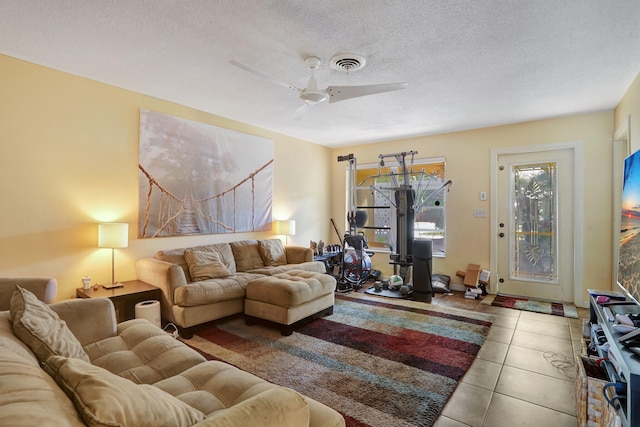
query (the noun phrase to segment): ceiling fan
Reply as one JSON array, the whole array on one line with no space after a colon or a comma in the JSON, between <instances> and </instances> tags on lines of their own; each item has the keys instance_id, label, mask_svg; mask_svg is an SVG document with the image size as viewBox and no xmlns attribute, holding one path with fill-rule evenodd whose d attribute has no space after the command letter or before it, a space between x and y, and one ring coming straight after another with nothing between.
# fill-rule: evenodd
<instances>
[{"instance_id":1,"label":"ceiling fan","mask_svg":"<svg viewBox=\"0 0 640 427\"><path fill-rule=\"evenodd\" d=\"M274 78L241 62L234 60L228 61L233 65L273 83L296 91L304 103L296 112L297 118L307 109L313 105L318 104L327 100L332 103L359 97L397 90L406 89L408 85L407 83L397 83L368 85L346 86L329 86L325 89L320 89L315 76L315 72L322 62L320 58L311 55L304 60L310 71L310 76L306 87L301 89L295 86L281 82ZM362 68L366 62L365 58L359 55L351 54L341 54L333 57L330 62L332 68L341 71L351 72Z\"/></svg>"}]
</instances>

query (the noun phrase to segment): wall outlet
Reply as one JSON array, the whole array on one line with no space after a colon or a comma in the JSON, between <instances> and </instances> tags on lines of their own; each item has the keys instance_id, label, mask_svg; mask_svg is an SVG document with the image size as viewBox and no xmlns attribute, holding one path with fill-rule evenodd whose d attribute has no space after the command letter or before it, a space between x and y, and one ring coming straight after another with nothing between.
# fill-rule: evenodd
<instances>
[{"instance_id":1,"label":"wall outlet","mask_svg":"<svg viewBox=\"0 0 640 427\"><path fill-rule=\"evenodd\" d=\"M478 209L474 209L473 214L474 217L479 218L483 218L487 217L487 214L486 209L480 208L476 208Z\"/></svg>"},{"instance_id":2,"label":"wall outlet","mask_svg":"<svg viewBox=\"0 0 640 427\"><path fill-rule=\"evenodd\" d=\"M487 193L485 192L480 192L480 200L482 201L486 201L487 197Z\"/></svg>"}]
</instances>

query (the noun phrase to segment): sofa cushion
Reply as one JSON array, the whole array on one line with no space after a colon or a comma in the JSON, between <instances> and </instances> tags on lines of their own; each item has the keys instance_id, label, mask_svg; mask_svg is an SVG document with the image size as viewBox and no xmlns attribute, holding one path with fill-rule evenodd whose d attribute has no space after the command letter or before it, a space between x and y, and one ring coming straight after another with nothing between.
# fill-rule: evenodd
<instances>
[{"instance_id":1,"label":"sofa cushion","mask_svg":"<svg viewBox=\"0 0 640 427\"><path fill-rule=\"evenodd\" d=\"M278 426L308 426L308 410L306 402L296 392L265 381L254 375L220 361L208 361L191 368L180 374L153 385L167 392L206 414L208 418L220 419L220 424L210 425L257 426L271 425ZM269 406L276 413L270 414L283 424L263 424L260 419L255 417L266 416L265 412L269 412ZM244 408L244 411L233 411L228 413L229 408ZM290 415L284 412L290 410Z\"/></svg>"},{"instance_id":2,"label":"sofa cushion","mask_svg":"<svg viewBox=\"0 0 640 427\"><path fill-rule=\"evenodd\" d=\"M197 352L150 323L143 319L134 319L118 324L117 335L86 346L85 349L93 364L134 382L150 384L163 379L177 374L204 361L204 357Z\"/></svg>"},{"instance_id":3,"label":"sofa cushion","mask_svg":"<svg viewBox=\"0 0 640 427\"><path fill-rule=\"evenodd\" d=\"M191 283L185 286L178 287L174 292L174 303L179 306L186 307L203 305L245 297L247 283L256 278L261 276L257 274L241 273L237 273L227 277L214 279Z\"/></svg>"},{"instance_id":4,"label":"sofa cushion","mask_svg":"<svg viewBox=\"0 0 640 427\"><path fill-rule=\"evenodd\" d=\"M78 413L73 403L49 375L31 360L26 359L6 348L0 347L0 387L2 391L0 395L0 426L60 426L77 427L85 425Z\"/></svg>"},{"instance_id":5,"label":"sofa cushion","mask_svg":"<svg viewBox=\"0 0 640 427\"><path fill-rule=\"evenodd\" d=\"M144 384L138 385L127 379L119 377L101 368L78 359L53 356L46 361L44 368L55 380L62 389L73 401L78 411L88 426L134 426L138 427L179 426L191 426L205 418L203 413L165 392L153 386Z\"/></svg>"},{"instance_id":6,"label":"sofa cushion","mask_svg":"<svg viewBox=\"0 0 640 427\"><path fill-rule=\"evenodd\" d=\"M155 256L156 259L178 265L183 269L185 276L187 282L191 282L191 277L189 272L189 268L184 256L185 249L183 247L179 249L158 251Z\"/></svg>"},{"instance_id":7,"label":"sofa cushion","mask_svg":"<svg viewBox=\"0 0 640 427\"><path fill-rule=\"evenodd\" d=\"M69 329L66 324L48 305L41 301L32 293L16 285L16 289L12 295L10 310L14 332L24 343L28 345L40 362L44 362L50 355L57 355L78 358L88 362L89 358L83 349L81 344Z\"/></svg>"},{"instance_id":8,"label":"sofa cushion","mask_svg":"<svg viewBox=\"0 0 640 427\"><path fill-rule=\"evenodd\" d=\"M231 272L227 268L221 261L216 252L206 252L189 249L187 249L184 256L188 266L191 279L195 282L210 279L221 278L230 276Z\"/></svg>"},{"instance_id":9,"label":"sofa cushion","mask_svg":"<svg viewBox=\"0 0 640 427\"><path fill-rule=\"evenodd\" d=\"M48 304L54 303L57 293L57 280L53 278L19 277L0 277L0 311L9 311L11 296L15 289L15 284L32 292L40 300Z\"/></svg>"},{"instance_id":10,"label":"sofa cushion","mask_svg":"<svg viewBox=\"0 0 640 427\"><path fill-rule=\"evenodd\" d=\"M265 266L278 266L287 264L287 260L286 255L285 248L281 240L277 239L269 239L267 240L259 240L258 245L261 256L264 262Z\"/></svg>"},{"instance_id":11,"label":"sofa cushion","mask_svg":"<svg viewBox=\"0 0 640 427\"><path fill-rule=\"evenodd\" d=\"M277 387L263 392L226 409L218 411L211 415L203 422L198 424L199 427L242 426L277 427L308 427L310 420L309 406L302 396L290 389L282 387Z\"/></svg>"},{"instance_id":12,"label":"sofa cushion","mask_svg":"<svg viewBox=\"0 0 640 427\"><path fill-rule=\"evenodd\" d=\"M300 270L312 272L322 273L326 273L326 267L324 263L319 261L313 261L309 262L304 262L300 264L290 264L275 266L267 266L260 268L250 270L249 273L262 275L266 275L270 276L278 274L287 272L293 270Z\"/></svg>"},{"instance_id":13,"label":"sofa cushion","mask_svg":"<svg viewBox=\"0 0 640 427\"><path fill-rule=\"evenodd\" d=\"M38 367L39 363L38 359L28 346L14 334L10 312L8 310L0 312L0 347L4 348L18 355L31 362L34 366Z\"/></svg>"},{"instance_id":14,"label":"sofa cushion","mask_svg":"<svg viewBox=\"0 0 640 427\"><path fill-rule=\"evenodd\" d=\"M254 269L264 267L264 262L260 254L257 240L244 240L230 243L236 264L237 271L244 272Z\"/></svg>"}]
</instances>

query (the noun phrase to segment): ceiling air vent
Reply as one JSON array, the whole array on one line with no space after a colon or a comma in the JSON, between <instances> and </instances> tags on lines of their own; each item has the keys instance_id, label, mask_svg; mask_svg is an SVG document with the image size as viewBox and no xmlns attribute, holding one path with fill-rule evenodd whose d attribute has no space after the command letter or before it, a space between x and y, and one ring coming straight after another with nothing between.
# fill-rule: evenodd
<instances>
[{"instance_id":1,"label":"ceiling air vent","mask_svg":"<svg viewBox=\"0 0 640 427\"><path fill-rule=\"evenodd\" d=\"M355 54L339 54L332 57L330 61L330 66L334 69L338 71L347 72L351 72L356 71L364 67L366 60L363 56Z\"/></svg>"}]
</instances>

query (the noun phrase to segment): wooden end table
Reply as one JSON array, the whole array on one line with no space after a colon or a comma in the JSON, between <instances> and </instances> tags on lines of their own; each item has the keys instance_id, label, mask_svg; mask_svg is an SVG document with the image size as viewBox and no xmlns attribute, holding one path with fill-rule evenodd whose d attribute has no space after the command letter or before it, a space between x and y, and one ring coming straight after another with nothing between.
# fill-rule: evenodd
<instances>
[{"instance_id":1,"label":"wooden end table","mask_svg":"<svg viewBox=\"0 0 640 427\"><path fill-rule=\"evenodd\" d=\"M99 285L97 290L94 290L94 286L87 290L80 288L76 288L76 297L81 298L96 298L105 297L110 299L114 304L116 311L116 315L118 322L129 320L135 318L135 305L140 302L148 300L155 300L162 301L162 292L160 288L154 286L139 280L123 281L124 286L118 288L106 289Z\"/></svg>"}]
</instances>

